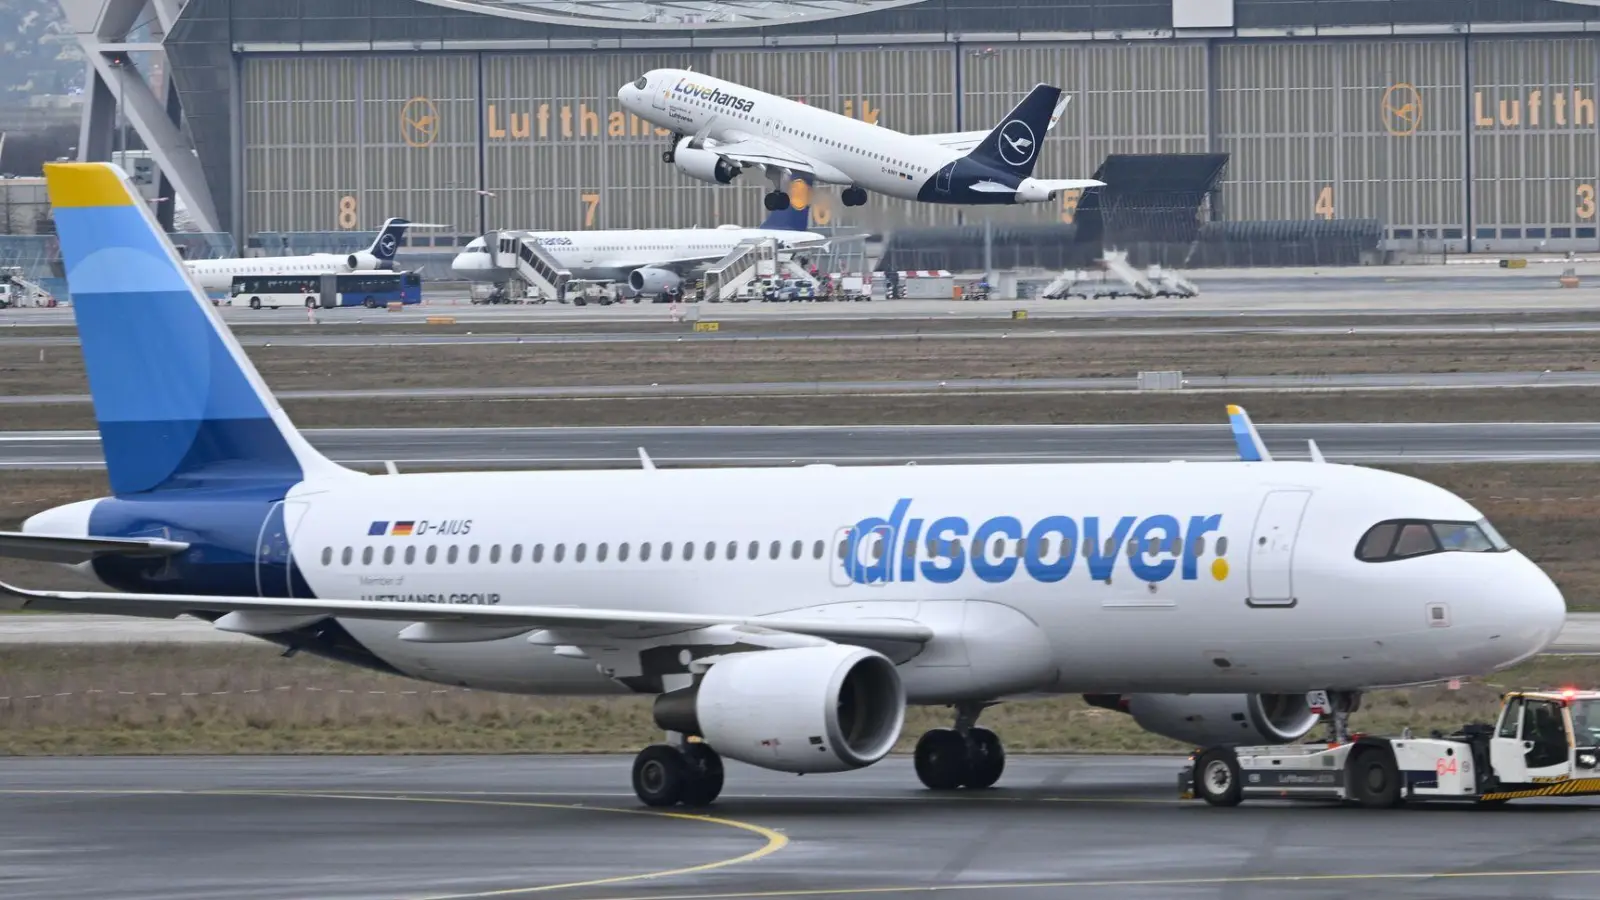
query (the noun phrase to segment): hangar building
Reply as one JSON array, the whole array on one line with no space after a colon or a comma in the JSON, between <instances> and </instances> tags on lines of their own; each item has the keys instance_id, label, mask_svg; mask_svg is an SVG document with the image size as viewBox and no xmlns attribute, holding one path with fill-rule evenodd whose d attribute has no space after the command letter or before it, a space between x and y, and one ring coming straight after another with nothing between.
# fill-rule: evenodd
<instances>
[{"instance_id":1,"label":"hangar building","mask_svg":"<svg viewBox=\"0 0 1600 900\"><path fill-rule=\"evenodd\" d=\"M199 160L177 188L221 230L239 236L288 231L369 230L391 214L450 226L432 241L451 247L490 228L682 227L751 222L761 216L761 178L735 188L699 184L659 160L667 137L619 110L617 87L653 66L686 66L910 133L987 128L1037 81L1055 82L1075 97L1038 163L1044 177L1086 177L1111 153L1227 152L1230 160L1209 214L1230 221L1376 219L1391 244L1429 250L1598 249L1600 2L1589 0L565 0L126 0L168 9L151 29L171 76L165 108L154 97L135 121L144 137L191 145ZM1073 221L1076 202L976 212L872 197L867 207L846 209L824 188L811 204L815 223L836 226L954 225L979 214L1017 222ZM134 17L105 15L125 0L63 0L103 8L99 20L74 20L87 48L116 54ZM100 83L84 131L93 135L119 85ZM182 127L163 130L162 109Z\"/></svg>"}]
</instances>

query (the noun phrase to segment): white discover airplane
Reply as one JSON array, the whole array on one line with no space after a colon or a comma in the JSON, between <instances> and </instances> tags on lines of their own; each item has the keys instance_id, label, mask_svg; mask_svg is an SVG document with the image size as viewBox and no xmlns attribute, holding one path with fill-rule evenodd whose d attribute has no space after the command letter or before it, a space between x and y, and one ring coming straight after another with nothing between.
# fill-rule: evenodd
<instances>
[{"instance_id":1,"label":"white discover airplane","mask_svg":"<svg viewBox=\"0 0 1600 900\"><path fill-rule=\"evenodd\" d=\"M76 565L114 590L87 592L0 587L0 604L15 608L167 618L190 613L226 630L405 676L483 690L557 695L655 694L654 722L672 737L637 755L632 786L646 805L709 804L723 787L723 757L793 774L845 771L879 762L899 740L908 703L954 707L953 726L923 733L914 754L919 778L933 789L988 788L1002 775L1002 741L975 722L986 705L1033 696L1076 692L1130 713L1144 729L1193 744L1294 742L1318 721L1304 691L1343 692L1485 674L1539 653L1563 627L1566 607L1556 586L1464 500L1424 481L1384 471L1322 462L1261 462L709 468L619 470L361 474L331 462L302 438L116 168L73 162L45 167L112 493L44 511L0 538L0 554Z\"/></svg>"},{"instance_id":2,"label":"white discover airplane","mask_svg":"<svg viewBox=\"0 0 1600 900\"><path fill-rule=\"evenodd\" d=\"M252 257L190 261L185 264L203 290L222 291L231 289L235 276L281 276L342 274L359 271L390 270L394 268L395 255L410 222L401 218L387 219L372 244L365 250L350 254L320 253L297 256L275 257Z\"/></svg>"},{"instance_id":3,"label":"white discover airplane","mask_svg":"<svg viewBox=\"0 0 1600 900\"><path fill-rule=\"evenodd\" d=\"M1039 179L1031 176L1043 141L1058 120L1066 102L1059 88L1040 83L993 129L943 134L910 135L688 70L656 69L619 88L618 99L626 110L675 133L663 160L702 182L729 184L747 167L762 169L774 189L765 196L768 210L782 209L789 199L780 189L790 177L805 175L817 182L847 186L840 197L845 206L864 205L868 189L893 197L932 203L983 205L1049 202L1069 190L1103 186L1094 179Z\"/></svg>"},{"instance_id":4,"label":"white discover airplane","mask_svg":"<svg viewBox=\"0 0 1600 900\"><path fill-rule=\"evenodd\" d=\"M780 250L791 251L822 247L829 241L823 235L805 230L809 223L809 205L801 205L770 212L757 229L726 225L710 228L666 229L615 229L560 232L505 231L501 235L533 240L580 281L626 284L634 293L657 294L679 287L694 271L723 258L741 243L770 239L776 241ZM483 236L468 243L452 262L452 271L467 281L504 284L517 275L514 268L496 265Z\"/></svg>"}]
</instances>

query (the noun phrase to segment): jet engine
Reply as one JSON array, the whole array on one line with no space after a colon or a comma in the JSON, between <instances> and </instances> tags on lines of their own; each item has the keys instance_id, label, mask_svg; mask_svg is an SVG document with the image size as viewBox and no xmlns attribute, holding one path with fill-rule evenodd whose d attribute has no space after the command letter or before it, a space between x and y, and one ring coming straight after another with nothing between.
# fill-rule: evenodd
<instances>
[{"instance_id":1,"label":"jet engine","mask_svg":"<svg viewBox=\"0 0 1600 900\"><path fill-rule=\"evenodd\" d=\"M868 766L883 758L897 742L907 706L899 674L891 660L869 649L839 645L737 652L716 660L696 685L656 697L654 720L661 729L699 736L721 755L764 768L793 773L837 772Z\"/></svg>"},{"instance_id":2,"label":"jet engine","mask_svg":"<svg viewBox=\"0 0 1600 900\"><path fill-rule=\"evenodd\" d=\"M678 288L682 281L681 277L673 271L651 267L644 267L632 271L628 278L628 285L634 292L646 294L658 294L668 290Z\"/></svg>"},{"instance_id":3,"label":"jet engine","mask_svg":"<svg viewBox=\"0 0 1600 900\"><path fill-rule=\"evenodd\" d=\"M741 173L742 169L738 164L729 161L713 151L694 148L689 145L691 138L683 138L674 150L674 164L684 173L699 180L711 183L728 184Z\"/></svg>"},{"instance_id":4,"label":"jet engine","mask_svg":"<svg viewBox=\"0 0 1600 900\"><path fill-rule=\"evenodd\" d=\"M362 251L348 255L346 262L349 269L353 271L386 270L393 269L394 265L393 260L381 260L368 252Z\"/></svg>"},{"instance_id":5,"label":"jet engine","mask_svg":"<svg viewBox=\"0 0 1600 900\"><path fill-rule=\"evenodd\" d=\"M1304 694L1134 694L1130 695L1086 695L1085 700L1093 705L1130 714L1138 725L1146 731L1196 746L1291 743L1308 734L1320 718L1312 711Z\"/></svg>"},{"instance_id":6,"label":"jet engine","mask_svg":"<svg viewBox=\"0 0 1600 900\"><path fill-rule=\"evenodd\" d=\"M1020 203L1040 203L1053 201L1056 197L1058 192L1049 188L1038 180L1031 178L1024 178L1018 186L1015 195L1016 201Z\"/></svg>"}]
</instances>

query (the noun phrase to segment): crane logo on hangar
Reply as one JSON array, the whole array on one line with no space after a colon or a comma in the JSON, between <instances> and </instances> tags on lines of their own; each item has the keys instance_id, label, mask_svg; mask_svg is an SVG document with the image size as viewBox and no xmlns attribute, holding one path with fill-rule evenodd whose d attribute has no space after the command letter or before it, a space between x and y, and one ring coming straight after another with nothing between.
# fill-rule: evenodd
<instances>
[{"instance_id":1,"label":"crane logo on hangar","mask_svg":"<svg viewBox=\"0 0 1600 900\"><path fill-rule=\"evenodd\" d=\"M431 99L419 95L408 100L400 111L400 127L402 139L410 147L426 147L432 144L438 135L439 127L439 116L437 108Z\"/></svg>"},{"instance_id":2,"label":"crane logo on hangar","mask_svg":"<svg viewBox=\"0 0 1600 900\"><path fill-rule=\"evenodd\" d=\"M1385 92L1382 99L1382 109L1383 123L1386 130L1391 136L1411 136L1417 132L1421 124L1423 113L1423 106L1420 93L1415 86L1404 82L1391 85Z\"/></svg>"}]
</instances>

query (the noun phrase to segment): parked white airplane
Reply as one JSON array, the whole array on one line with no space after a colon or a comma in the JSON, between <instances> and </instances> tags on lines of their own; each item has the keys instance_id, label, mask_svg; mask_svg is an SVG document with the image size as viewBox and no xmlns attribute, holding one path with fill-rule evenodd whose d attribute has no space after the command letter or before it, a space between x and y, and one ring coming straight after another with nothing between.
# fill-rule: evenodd
<instances>
[{"instance_id":1,"label":"parked white airplane","mask_svg":"<svg viewBox=\"0 0 1600 900\"><path fill-rule=\"evenodd\" d=\"M795 250L821 247L828 241L823 235L805 230L810 221L808 204L771 212L756 229L727 225L712 228L619 230L615 229L562 232L499 232L504 236L531 237L578 280L607 283L619 282L639 293L656 294L678 287L695 270L722 258L743 242L767 239L776 240L780 249ZM452 262L452 271L468 281L504 284L517 274L513 267L496 265L483 236L468 243Z\"/></svg>"},{"instance_id":2,"label":"parked white airplane","mask_svg":"<svg viewBox=\"0 0 1600 900\"><path fill-rule=\"evenodd\" d=\"M618 99L626 110L674 133L662 159L702 182L729 184L748 166L761 169L774 187L765 197L768 210L784 208L788 198L780 189L792 175L806 175L822 183L847 185L840 198L846 207L865 204L867 190L921 202L978 205L1050 202L1065 191L1103 185L1093 179L1039 179L1031 177L1043 140L1059 119L1065 101L1059 88L1040 83L992 130L926 135L909 135L706 75L678 69L656 69L619 88Z\"/></svg>"},{"instance_id":3,"label":"parked white airplane","mask_svg":"<svg viewBox=\"0 0 1600 900\"><path fill-rule=\"evenodd\" d=\"M924 733L914 756L919 777L932 788L990 787L1005 764L1000 738L974 724L985 705L1008 698L1073 691L1128 712L1150 731L1198 744L1294 741L1317 722L1302 691L1346 691L1488 673L1541 651L1564 625L1564 602L1553 583L1463 500L1423 481L1383 471L1317 462L894 466L655 470L561 471L364 475L334 464L303 440L118 171L106 164L72 163L45 167L113 495L47 510L0 539L0 554L75 564L121 593L0 589L0 604L20 608L167 618L186 613L293 648L426 680L489 690L549 694L654 693L656 725L681 738L640 752L632 783L645 804L709 804L723 787L722 756L789 773L840 771L875 764L898 740L907 704L954 705L956 727Z\"/></svg>"},{"instance_id":4,"label":"parked white airplane","mask_svg":"<svg viewBox=\"0 0 1600 900\"><path fill-rule=\"evenodd\" d=\"M186 265L204 291L222 291L230 289L236 276L318 275L393 269L395 254L410 223L402 218L389 218L367 250L350 254L316 253L307 255L280 257L250 257L188 261Z\"/></svg>"}]
</instances>

